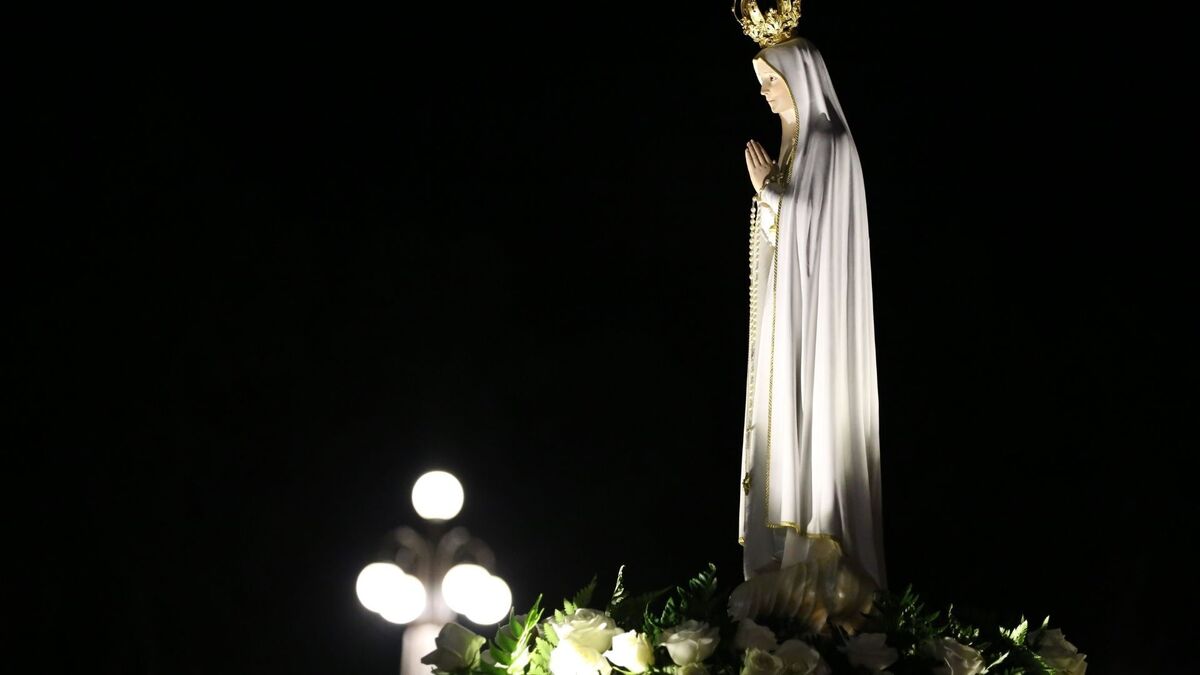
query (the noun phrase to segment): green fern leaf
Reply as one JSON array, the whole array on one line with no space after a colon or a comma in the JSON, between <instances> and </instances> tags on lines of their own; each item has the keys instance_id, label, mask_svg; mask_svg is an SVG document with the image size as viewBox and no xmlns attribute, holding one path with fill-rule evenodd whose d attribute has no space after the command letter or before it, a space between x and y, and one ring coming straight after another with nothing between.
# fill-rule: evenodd
<instances>
[{"instance_id":1,"label":"green fern leaf","mask_svg":"<svg viewBox=\"0 0 1200 675\"><path fill-rule=\"evenodd\" d=\"M623 573L626 566L620 565L612 594L605 611L611 615L627 598L627 594L623 584Z\"/></svg>"},{"instance_id":2,"label":"green fern leaf","mask_svg":"<svg viewBox=\"0 0 1200 675\"><path fill-rule=\"evenodd\" d=\"M591 602L592 598L597 582L597 577L595 574L592 580L575 594L572 599L564 604L573 608L566 611L571 614L577 609L581 607L587 607Z\"/></svg>"},{"instance_id":3,"label":"green fern leaf","mask_svg":"<svg viewBox=\"0 0 1200 675\"><path fill-rule=\"evenodd\" d=\"M547 640L540 637L535 638L535 648L531 656L528 675L549 675L549 663L553 645Z\"/></svg>"},{"instance_id":4,"label":"green fern leaf","mask_svg":"<svg viewBox=\"0 0 1200 675\"><path fill-rule=\"evenodd\" d=\"M1004 651L998 658L983 669L980 673L986 673L1007 659L1011 652L1009 651Z\"/></svg>"},{"instance_id":5,"label":"green fern leaf","mask_svg":"<svg viewBox=\"0 0 1200 675\"><path fill-rule=\"evenodd\" d=\"M1011 639L1018 645L1024 645L1028 634L1028 621L1022 616L1020 625L1014 629L1011 634Z\"/></svg>"},{"instance_id":6,"label":"green fern leaf","mask_svg":"<svg viewBox=\"0 0 1200 675\"><path fill-rule=\"evenodd\" d=\"M507 621L497 632L489 648L489 655L494 663L488 664L495 675L518 675L525 669L516 665L528 648L529 640L534 634L542 613L540 606L542 597L539 595L530 611L521 617L516 617L511 610Z\"/></svg>"},{"instance_id":7,"label":"green fern leaf","mask_svg":"<svg viewBox=\"0 0 1200 675\"><path fill-rule=\"evenodd\" d=\"M660 589L629 597L613 608L610 614L617 625L626 628L635 628L634 624L640 620L642 624L642 632L646 632L646 626L652 617L651 605L660 597L671 590L670 586Z\"/></svg>"}]
</instances>

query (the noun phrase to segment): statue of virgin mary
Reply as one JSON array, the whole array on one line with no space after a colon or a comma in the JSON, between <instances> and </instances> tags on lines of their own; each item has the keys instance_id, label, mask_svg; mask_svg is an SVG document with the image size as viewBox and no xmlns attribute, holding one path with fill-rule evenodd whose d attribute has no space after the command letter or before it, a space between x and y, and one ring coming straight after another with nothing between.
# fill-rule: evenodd
<instances>
[{"instance_id":1,"label":"statue of virgin mary","mask_svg":"<svg viewBox=\"0 0 1200 675\"><path fill-rule=\"evenodd\" d=\"M878 401L869 238L864 183L857 149L820 52L804 38L788 38L761 49L752 60L763 96L782 122L783 140L777 163L753 140L746 147L746 164L756 191L751 213L751 294L747 391L743 443L739 542L744 546L744 582L731 596L730 611L735 617L782 615L809 620L816 631L828 621L853 629L869 609L875 588L886 588L882 530Z\"/></svg>"}]
</instances>

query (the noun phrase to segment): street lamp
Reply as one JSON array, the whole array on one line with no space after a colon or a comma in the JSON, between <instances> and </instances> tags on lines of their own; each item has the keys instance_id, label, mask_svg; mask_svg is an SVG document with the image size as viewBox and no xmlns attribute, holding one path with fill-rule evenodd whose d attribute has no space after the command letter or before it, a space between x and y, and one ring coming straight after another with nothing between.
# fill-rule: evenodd
<instances>
[{"instance_id":1,"label":"street lamp","mask_svg":"<svg viewBox=\"0 0 1200 675\"><path fill-rule=\"evenodd\" d=\"M389 534L386 561L370 563L363 568L356 581L356 593L361 604L391 623L408 625L404 631L401 661L401 675L428 675L432 667L420 663L421 658L436 648L435 639L442 626L462 615L475 624L486 625L495 624L507 617L512 604L511 592L506 582L487 571L494 566L494 554L482 541L473 537L462 527L455 527L442 534L443 525L460 512L465 499L461 484L450 472L432 471L421 476L412 488L412 505L427 524L427 535L406 526L397 528Z\"/></svg>"},{"instance_id":2,"label":"street lamp","mask_svg":"<svg viewBox=\"0 0 1200 675\"><path fill-rule=\"evenodd\" d=\"M412 502L415 509L422 518L431 521L448 521L460 512L464 502L464 491L459 481L450 473L443 471L431 471L421 476L415 483L412 490Z\"/></svg>"},{"instance_id":3,"label":"street lamp","mask_svg":"<svg viewBox=\"0 0 1200 675\"><path fill-rule=\"evenodd\" d=\"M356 585L356 592L361 603L367 608L378 613L390 622L401 624L411 622L420 616L425 610L427 597L426 589L420 580L403 572L395 563L370 563L360 572Z\"/></svg>"}]
</instances>

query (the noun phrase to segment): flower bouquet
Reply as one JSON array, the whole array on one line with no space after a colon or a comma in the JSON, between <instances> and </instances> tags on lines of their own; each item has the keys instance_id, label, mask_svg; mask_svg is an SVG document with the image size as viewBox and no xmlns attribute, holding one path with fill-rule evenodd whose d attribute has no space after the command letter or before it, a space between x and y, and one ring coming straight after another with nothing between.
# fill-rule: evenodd
<instances>
[{"instance_id":1,"label":"flower bouquet","mask_svg":"<svg viewBox=\"0 0 1200 675\"><path fill-rule=\"evenodd\" d=\"M1048 629L1049 617L1033 632L1024 617L1015 628L970 625L953 614L953 605L945 612L927 610L910 587L899 597L879 589L859 631L852 634L838 625L829 631L813 632L808 623L778 616L733 619L727 607L729 593L719 593L715 566L711 565L684 585L632 595L625 590L622 567L618 572L614 589L607 600L594 601L597 578L552 612L542 607L540 595L526 614L510 615L490 641L455 623L447 624L436 639L437 649L421 659L439 675L612 675L614 671L626 675L831 675L869 673L959 675L1085 674L1085 657L1056 629Z\"/></svg>"}]
</instances>

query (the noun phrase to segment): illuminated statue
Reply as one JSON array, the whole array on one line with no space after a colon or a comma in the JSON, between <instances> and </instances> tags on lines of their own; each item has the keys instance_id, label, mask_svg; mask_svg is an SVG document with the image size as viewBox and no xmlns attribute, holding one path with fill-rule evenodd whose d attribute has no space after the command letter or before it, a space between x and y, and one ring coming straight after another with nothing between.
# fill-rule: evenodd
<instances>
[{"instance_id":1,"label":"illuminated statue","mask_svg":"<svg viewBox=\"0 0 1200 675\"><path fill-rule=\"evenodd\" d=\"M886 588L882 528L878 401L869 238L864 183L857 150L821 54L809 41L790 35L799 17L799 3L785 0L764 16L753 0L741 0L739 20L745 32L763 47L752 60L760 91L782 123L782 141L777 164L759 143L750 140L744 153L755 195L751 213L750 248L751 287L748 369L740 505L740 541L744 547L744 583L731 596L730 611L736 616L782 615L808 621L814 630L826 630L826 622L857 628L876 588Z\"/></svg>"}]
</instances>

